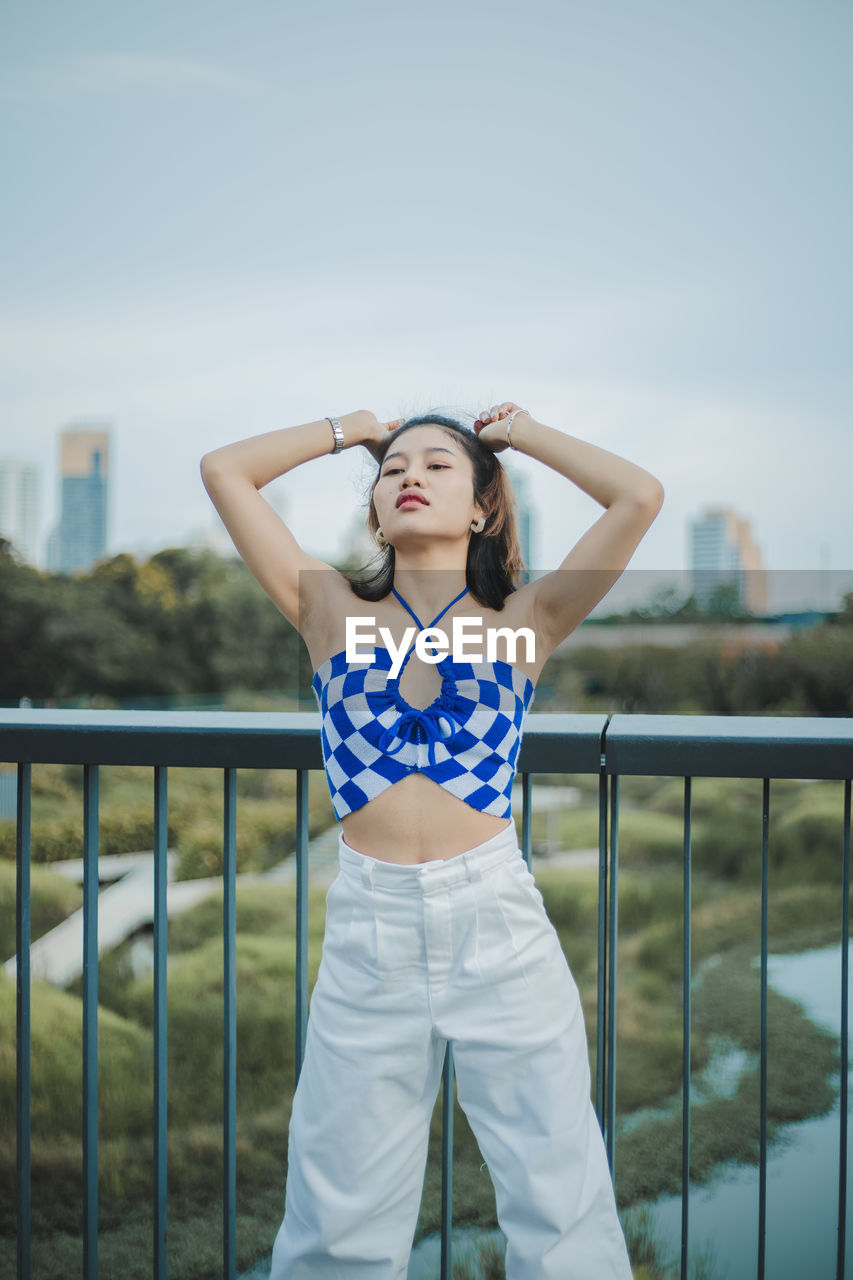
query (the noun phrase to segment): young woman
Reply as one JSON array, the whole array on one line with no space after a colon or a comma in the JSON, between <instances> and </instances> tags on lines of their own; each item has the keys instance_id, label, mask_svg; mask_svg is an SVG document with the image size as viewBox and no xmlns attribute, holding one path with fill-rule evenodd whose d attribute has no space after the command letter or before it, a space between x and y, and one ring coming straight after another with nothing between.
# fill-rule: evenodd
<instances>
[{"instance_id":1,"label":"young woman","mask_svg":"<svg viewBox=\"0 0 853 1280\"><path fill-rule=\"evenodd\" d=\"M631 1280L602 1139L591 1101L586 1034L578 992L517 841L509 801L524 721L542 665L617 580L660 508L663 488L652 475L618 456L545 425L507 401L481 413L472 430L441 414L383 423L366 410L250 438L214 451L202 459L203 482L249 569L307 643L322 720L322 743L333 807L341 825L339 874L329 890L322 961L311 999L306 1052L291 1114L285 1213L273 1250L271 1280L404 1280L419 1209L432 1113L448 1040L453 1046L458 1095L493 1181L509 1280ZM361 445L380 463L371 492L368 524L383 552L378 573L357 584L304 551L258 491L276 477L320 456ZM497 454L511 447L541 461L597 500L606 509L556 570L517 588L521 567L511 490ZM465 629L464 649L450 651L431 627L453 636L454 622ZM517 645L501 636L502 657L484 647L490 630L517 633ZM355 629L369 641L346 655Z\"/></svg>"}]
</instances>

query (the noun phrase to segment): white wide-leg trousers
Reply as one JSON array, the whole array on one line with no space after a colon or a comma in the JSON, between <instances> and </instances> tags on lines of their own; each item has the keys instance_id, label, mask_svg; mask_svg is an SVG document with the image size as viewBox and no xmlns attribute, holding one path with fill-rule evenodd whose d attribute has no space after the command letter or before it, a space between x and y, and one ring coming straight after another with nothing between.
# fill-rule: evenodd
<instances>
[{"instance_id":1,"label":"white wide-leg trousers","mask_svg":"<svg viewBox=\"0 0 853 1280\"><path fill-rule=\"evenodd\" d=\"M429 1132L447 1041L453 1045L457 1092L494 1184L498 1219L507 1239L507 1280L630 1280L631 1273L598 1121L591 1103L587 1042L578 991L510 822L505 831L457 857L402 866L368 857L340 841L340 873L328 891L326 928L320 970L311 998L305 1059L294 1098L289 1134L285 1214L273 1248L271 1280L405 1280L422 1192Z\"/></svg>"}]
</instances>

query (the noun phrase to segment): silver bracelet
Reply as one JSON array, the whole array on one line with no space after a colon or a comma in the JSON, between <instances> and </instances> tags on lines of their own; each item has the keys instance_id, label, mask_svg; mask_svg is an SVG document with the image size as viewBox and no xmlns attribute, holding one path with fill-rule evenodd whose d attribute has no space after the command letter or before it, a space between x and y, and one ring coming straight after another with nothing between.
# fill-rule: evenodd
<instances>
[{"instance_id":1,"label":"silver bracelet","mask_svg":"<svg viewBox=\"0 0 853 1280\"><path fill-rule=\"evenodd\" d=\"M344 435L340 423L336 417L326 417L332 426L334 437L334 446L332 452L334 454L339 453L344 447Z\"/></svg>"},{"instance_id":2,"label":"silver bracelet","mask_svg":"<svg viewBox=\"0 0 853 1280\"><path fill-rule=\"evenodd\" d=\"M523 409L519 409L512 412L507 419L507 442L514 451L516 448L512 443L510 435L510 429L515 417L520 413L528 413L528 411Z\"/></svg>"}]
</instances>

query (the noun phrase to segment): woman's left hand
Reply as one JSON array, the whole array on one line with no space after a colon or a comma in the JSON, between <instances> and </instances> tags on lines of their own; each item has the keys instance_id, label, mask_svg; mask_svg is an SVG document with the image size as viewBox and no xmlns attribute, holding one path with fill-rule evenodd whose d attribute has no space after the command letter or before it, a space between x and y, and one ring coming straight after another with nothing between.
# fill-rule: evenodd
<instances>
[{"instance_id":1,"label":"woman's left hand","mask_svg":"<svg viewBox=\"0 0 853 1280\"><path fill-rule=\"evenodd\" d=\"M510 447L507 437L506 419L515 412L523 413L527 412L513 402L504 402L481 413L475 422L473 428L478 437L496 453L500 452Z\"/></svg>"}]
</instances>

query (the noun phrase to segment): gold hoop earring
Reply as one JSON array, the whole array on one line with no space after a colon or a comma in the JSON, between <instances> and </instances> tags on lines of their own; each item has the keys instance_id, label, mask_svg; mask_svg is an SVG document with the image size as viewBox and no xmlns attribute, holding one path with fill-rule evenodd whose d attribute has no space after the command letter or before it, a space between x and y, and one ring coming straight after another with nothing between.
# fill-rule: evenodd
<instances>
[{"instance_id":1,"label":"gold hoop earring","mask_svg":"<svg viewBox=\"0 0 853 1280\"><path fill-rule=\"evenodd\" d=\"M472 532L478 534L483 532L486 522L485 517L481 517L477 522L472 523L470 527Z\"/></svg>"},{"instance_id":2,"label":"gold hoop earring","mask_svg":"<svg viewBox=\"0 0 853 1280\"><path fill-rule=\"evenodd\" d=\"M382 528L377 528L375 536L377 541L379 545L385 547L388 543L388 541L381 529Z\"/></svg>"}]
</instances>

